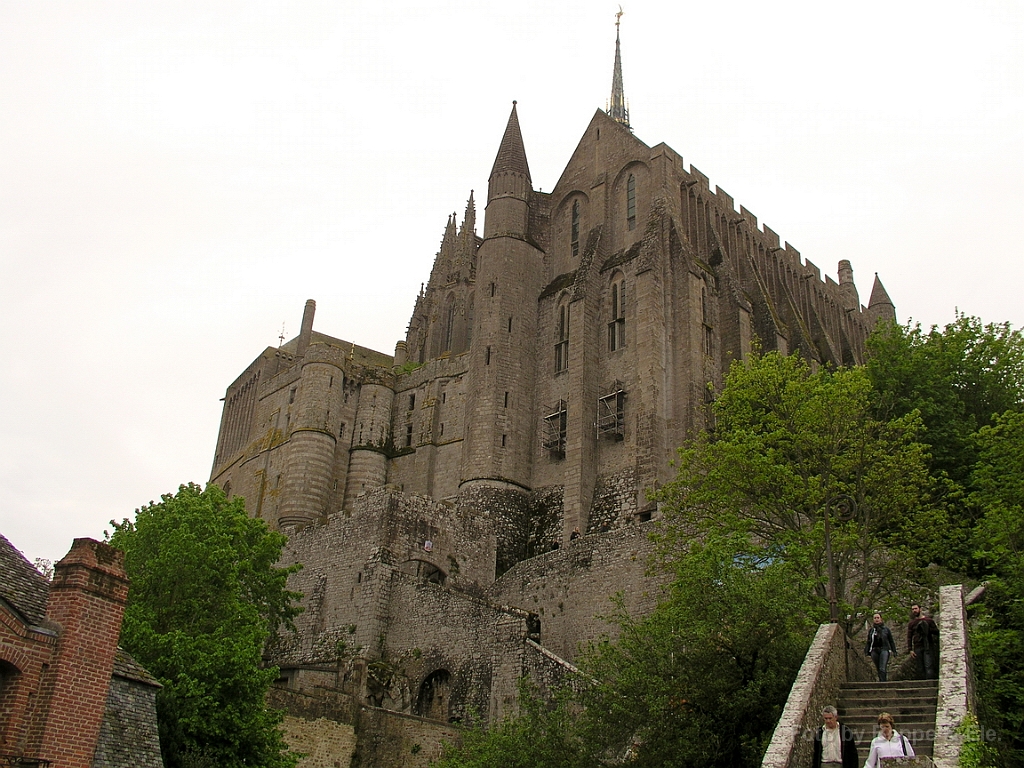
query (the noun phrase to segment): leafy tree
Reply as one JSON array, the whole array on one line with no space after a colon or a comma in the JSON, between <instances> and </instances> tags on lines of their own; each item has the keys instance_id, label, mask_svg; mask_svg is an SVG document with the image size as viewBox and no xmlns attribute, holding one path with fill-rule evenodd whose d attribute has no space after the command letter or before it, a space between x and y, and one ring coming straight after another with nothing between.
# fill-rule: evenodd
<instances>
[{"instance_id":1,"label":"leafy tree","mask_svg":"<svg viewBox=\"0 0 1024 768\"><path fill-rule=\"evenodd\" d=\"M583 722L590 743L600 744L608 753L619 755L632 743L631 764L641 767L731 767L759 765L813 633L815 606L805 578L788 561L757 560L733 554L750 548L736 533L691 542L682 557L675 560L675 576L664 599L650 615L636 620L623 612L617 617L622 631L617 640L598 643L580 666L593 682L580 693L587 712Z\"/></svg>"},{"instance_id":2,"label":"leafy tree","mask_svg":"<svg viewBox=\"0 0 1024 768\"><path fill-rule=\"evenodd\" d=\"M966 497L972 471L979 457L974 433L991 422L993 417L1008 410L1020 411L1024 405L1024 336L1007 323L984 323L978 318L957 313L955 322L926 331L918 324L880 326L868 341L870 356L866 367L875 390L874 405L876 417L887 419L917 412L925 426L919 438L929 447L929 467L936 480L934 513L904 527L901 538L922 562L933 561L962 571L970 568L971 532L981 512Z\"/></svg>"},{"instance_id":3,"label":"leafy tree","mask_svg":"<svg viewBox=\"0 0 1024 768\"><path fill-rule=\"evenodd\" d=\"M926 502L929 484L924 447L917 439L919 424L914 413L882 421L871 412L871 384L863 369L814 370L802 358L772 353L733 365L714 407L715 428L679 451L678 476L658 493L666 513L665 551L686 553L681 544L696 534L706 536L725 530L743 534L751 556L786 560L822 599L827 596L828 571L824 534L825 514L829 515L838 599L845 604L843 613L860 613L880 607L899 593L911 575L907 561L881 542L883 537L906 519L931 512Z\"/></svg>"},{"instance_id":4,"label":"leafy tree","mask_svg":"<svg viewBox=\"0 0 1024 768\"><path fill-rule=\"evenodd\" d=\"M464 733L461 745L447 745L443 757L431 764L436 768L589 768L594 765L594 748L583 740L577 717L579 708L572 700L570 689L561 690L552 701L545 701L537 689L524 679L519 686L519 711L488 728L484 727L467 729Z\"/></svg>"},{"instance_id":5,"label":"leafy tree","mask_svg":"<svg viewBox=\"0 0 1024 768\"><path fill-rule=\"evenodd\" d=\"M267 529L263 521L248 518L241 498L229 501L218 487L189 484L136 512L136 521L113 522L109 543L125 551L125 568L131 581L120 643L164 685L156 698L162 750L167 768L258 766L283 768L294 765L296 757L287 753L278 727L280 716L265 706L265 695L278 670L261 666L263 645L281 624L289 625L299 609L292 603L299 595L286 589L287 576L299 567L276 568L286 538Z\"/></svg>"},{"instance_id":6,"label":"leafy tree","mask_svg":"<svg viewBox=\"0 0 1024 768\"><path fill-rule=\"evenodd\" d=\"M1024 413L1008 412L979 431L976 438L979 460L974 470L972 501L983 513L974 535L975 555L980 571L987 575L988 587L984 599L975 609L971 642L982 707L982 722L999 729L1001 737L997 745L1001 766L1024 766L1024 609L1024 449Z\"/></svg>"}]
</instances>

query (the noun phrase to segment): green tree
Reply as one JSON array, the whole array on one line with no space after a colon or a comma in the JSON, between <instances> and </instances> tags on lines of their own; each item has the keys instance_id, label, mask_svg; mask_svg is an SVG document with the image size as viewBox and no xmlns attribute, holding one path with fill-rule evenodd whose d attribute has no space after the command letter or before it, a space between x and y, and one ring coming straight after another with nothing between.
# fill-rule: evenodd
<instances>
[{"instance_id":1,"label":"green tree","mask_svg":"<svg viewBox=\"0 0 1024 768\"><path fill-rule=\"evenodd\" d=\"M594 764L594 747L584 742L578 722L579 706L574 703L571 690L567 688L558 692L551 701L546 700L534 686L524 679L519 684L519 711L488 727L477 727L464 730L461 745L447 744L443 757L431 764L435 768L591 768Z\"/></svg>"},{"instance_id":2,"label":"green tree","mask_svg":"<svg viewBox=\"0 0 1024 768\"><path fill-rule=\"evenodd\" d=\"M741 533L751 548L748 555L786 560L822 599L827 595L828 572L824 532L825 514L829 516L838 597L844 614L858 614L881 607L896 599L912 574L908 562L882 540L907 519L931 512L926 500L930 482L923 445L917 441L919 423L914 413L882 421L871 410L871 384L863 369L812 369L802 358L772 353L733 365L713 409L715 428L679 451L677 477L657 494L667 515L663 546L667 556L688 551L681 544L695 535L708 536L723 530Z\"/></svg>"},{"instance_id":3,"label":"green tree","mask_svg":"<svg viewBox=\"0 0 1024 768\"><path fill-rule=\"evenodd\" d=\"M999 765L1024 766L1024 603L1024 447L1024 413L1009 411L978 431L976 438L979 460L975 467L971 500L983 514L974 532L975 554L978 570L986 576L988 585L983 601L975 606L971 640L983 724L1000 730Z\"/></svg>"},{"instance_id":4,"label":"green tree","mask_svg":"<svg viewBox=\"0 0 1024 768\"><path fill-rule=\"evenodd\" d=\"M929 468L935 479L933 512L903 526L900 538L921 562L933 561L961 571L970 569L972 530L981 512L967 497L971 475L979 456L974 434L1006 410L1020 411L1024 405L1024 336L1008 323L983 323L979 318L958 313L954 322L926 331L918 324L880 326L868 341L869 359L866 367L874 388L874 408L877 418L886 419L918 413L924 426L920 438L929 448Z\"/></svg>"},{"instance_id":5,"label":"green tree","mask_svg":"<svg viewBox=\"0 0 1024 768\"><path fill-rule=\"evenodd\" d=\"M263 521L248 518L242 498L228 500L218 487L189 484L136 512L135 521L112 522L111 544L125 551L125 568L131 583L120 643L162 683L157 702L162 751L167 768L258 766L280 768L294 765L296 757L286 752L279 728L280 715L264 706L268 687L277 677L277 669L262 667L263 645L281 624L288 625L299 610L293 603L299 595L286 589L287 576L299 567L275 568L286 539L267 529Z\"/></svg>"},{"instance_id":6,"label":"green tree","mask_svg":"<svg viewBox=\"0 0 1024 768\"><path fill-rule=\"evenodd\" d=\"M734 768L759 764L805 653L815 624L812 592L799 571L786 561L748 558L734 553L750 548L738 533L692 541L675 561L674 577L664 599L649 616L634 619L622 611L617 619L621 629L618 639L597 644L580 664L590 684L582 688L581 699L587 714L581 721L589 743L600 744L606 755L620 755L633 743L631 763L639 767L689 767Z\"/></svg>"}]
</instances>

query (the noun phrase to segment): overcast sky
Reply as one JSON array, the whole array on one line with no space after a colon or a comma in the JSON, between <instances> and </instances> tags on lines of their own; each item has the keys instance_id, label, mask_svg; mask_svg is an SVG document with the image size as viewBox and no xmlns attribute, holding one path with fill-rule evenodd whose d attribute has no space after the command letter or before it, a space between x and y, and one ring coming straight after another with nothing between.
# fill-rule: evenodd
<instances>
[{"instance_id":1,"label":"overcast sky","mask_svg":"<svg viewBox=\"0 0 1024 768\"><path fill-rule=\"evenodd\" d=\"M536 189L551 190L596 108L605 108L611 84L616 3L570 0L191 1L0 0L0 325L9 349L0 365L0 530L29 557L61 558L75 536L101 537L108 523L186 482L208 480L225 388L282 331L294 337L306 298L317 299L316 329L390 354L404 333L420 283L426 281L450 211L462 212L471 188L480 200L514 98ZM878 271L902 319L945 325L956 310L1024 325L1018 216L1024 202L1024 4L1018 0L965 2L689 2L628 0L622 20L624 83L635 135L652 146L664 141L834 278L839 259L851 259L863 302Z\"/></svg>"}]
</instances>

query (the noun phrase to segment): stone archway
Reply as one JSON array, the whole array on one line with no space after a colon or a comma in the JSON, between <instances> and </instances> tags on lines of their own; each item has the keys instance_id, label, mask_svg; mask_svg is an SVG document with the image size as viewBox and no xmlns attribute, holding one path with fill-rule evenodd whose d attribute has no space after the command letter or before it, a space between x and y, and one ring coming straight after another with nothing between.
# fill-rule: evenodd
<instances>
[{"instance_id":1,"label":"stone archway","mask_svg":"<svg viewBox=\"0 0 1024 768\"><path fill-rule=\"evenodd\" d=\"M420 716L449 723L450 714L451 675L446 669L438 669L426 677L420 687L416 702L415 713Z\"/></svg>"}]
</instances>

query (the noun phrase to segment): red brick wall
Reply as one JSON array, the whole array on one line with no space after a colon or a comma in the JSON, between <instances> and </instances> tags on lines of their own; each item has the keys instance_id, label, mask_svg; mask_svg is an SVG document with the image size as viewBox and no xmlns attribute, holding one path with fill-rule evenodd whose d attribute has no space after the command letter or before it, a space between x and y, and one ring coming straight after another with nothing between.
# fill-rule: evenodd
<instances>
[{"instance_id":1,"label":"red brick wall","mask_svg":"<svg viewBox=\"0 0 1024 768\"><path fill-rule=\"evenodd\" d=\"M47 619L57 626L56 637L27 627L14 616L0 610L0 658L19 669L19 673L6 680L4 691L0 691L1 735L5 752L49 759L56 768L90 768L102 722L128 589L123 563L123 553L103 543L87 539L76 539L69 554L56 565L47 608Z\"/></svg>"}]
</instances>

